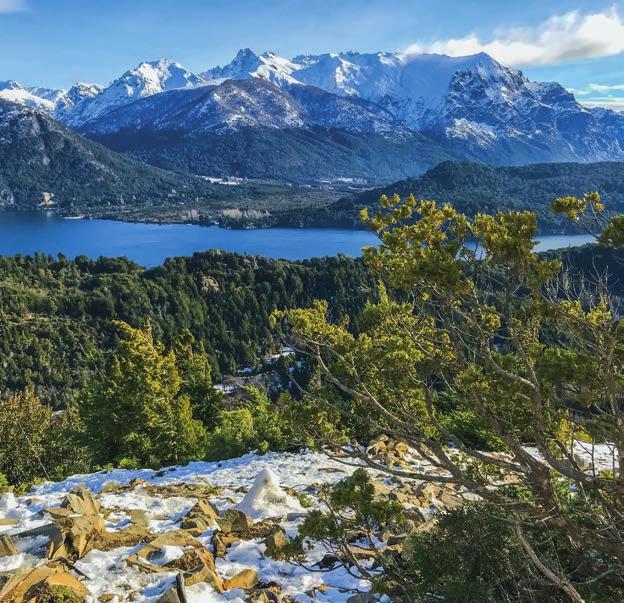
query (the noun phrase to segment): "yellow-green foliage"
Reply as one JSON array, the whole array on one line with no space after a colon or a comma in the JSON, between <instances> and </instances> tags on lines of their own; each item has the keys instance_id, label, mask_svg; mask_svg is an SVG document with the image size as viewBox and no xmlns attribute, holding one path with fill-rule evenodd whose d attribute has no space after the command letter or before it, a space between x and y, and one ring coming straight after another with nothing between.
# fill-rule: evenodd
<instances>
[{"instance_id":1,"label":"yellow-green foliage","mask_svg":"<svg viewBox=\"0 0 624 603\"><path fill-rule=\"evenodd\" d=\"M246 399L241 407L227 410L221 410L217 416L215 429L209 434L207 458L215 460L234 457L255 449L262 453L272 450L284 450L292 445L292 433L287 415L283 414L282 409L288 402L288 398L285 394L276 404L271 403L266 394L257 388L252 387L247 390Z\"/></svg>"},{"instance_id":2,"label":"yellow-green foliage","mask_svg":"<svg viewBox=\"0 0 624 603\"><path fill-rule=\"evenodd\" d=\"M173 351L167 351L161 343L154 342L150 321L138 330L124 323L116 321L119 337L115 352L106 372L97 379L80 409L85 426L85 440L99 463L123 461L125 466L159 466L175 463L184 463L204 456L206 449L206 431L200 421L193 418L191 402L182 385L182 380Z\"/></svg>"},{"instance_id":3,"label":"yellow-green foliage","mask_svg":"<svg viewBox=\"0 0 624 603\"><path fill-rule=\"evenodd\" d=\"M21 485L24 489L38 477L46 477L50 479L60 479L72 472L87 470L86 454L77 441L76 436L80 426L76 413L72 410L56 415L34 395L32 389L21 393L0 398L0 471L5 481L13 485Z\"/></svg>"}]
</instances>

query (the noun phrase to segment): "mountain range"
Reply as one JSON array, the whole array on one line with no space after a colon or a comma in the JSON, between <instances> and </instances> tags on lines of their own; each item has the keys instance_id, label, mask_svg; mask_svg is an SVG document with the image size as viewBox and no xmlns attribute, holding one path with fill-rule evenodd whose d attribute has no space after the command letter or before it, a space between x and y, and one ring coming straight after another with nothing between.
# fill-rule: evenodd
<instances>
[{"instance_id":1,"label":"mountain range","mask_svg":"<svg viewBox=\"0 0 624 603\"><path fill-rule=\"evenodd\" d=\"M418 174L446 159L461 159L501 165L570 161L607 161L624 159L624 115L605 108L586 108L576 101L574 95L557 83L530 82L521 72L504 66L484 53L459 58L433 54L380 53L362 54L353 52L298 56L288 60L270 51L259 55L245 48L227 65L196 74L169 60L142 63L104 87L92 84L77 84L68 91L23 87L14 81L0 82L0 97L47 113L62 124L109 147L164 168L211 176L236 176L300 181L363 178L372 183L382 183Z\"/></svg>"}]
</instances>

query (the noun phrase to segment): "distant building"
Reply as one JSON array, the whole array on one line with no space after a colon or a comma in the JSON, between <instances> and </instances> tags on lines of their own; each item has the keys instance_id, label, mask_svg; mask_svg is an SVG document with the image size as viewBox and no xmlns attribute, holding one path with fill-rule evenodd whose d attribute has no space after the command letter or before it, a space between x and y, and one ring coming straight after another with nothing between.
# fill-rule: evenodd
<instances>
[{"instance_id":1,"label":"distant building","mask_svg":"<svg viewBox=\"0 0 624 603\"><path fill-rule=\"evenodd\" d=\"M54 200L55 194L51 192L42 192L41 195L41 200L39 204L39 206L45 207L47 206L51 206L56 204L56 201Z\"/></svg>"}]
</instances>

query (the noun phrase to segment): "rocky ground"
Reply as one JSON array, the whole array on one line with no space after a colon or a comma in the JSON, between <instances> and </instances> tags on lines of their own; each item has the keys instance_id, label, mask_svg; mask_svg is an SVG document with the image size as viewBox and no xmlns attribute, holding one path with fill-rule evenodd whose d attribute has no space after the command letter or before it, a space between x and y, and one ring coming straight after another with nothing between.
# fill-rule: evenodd
<instances>
[{"instance_id":1,"label":"rocky ground","mask_svg":"<svg viewBox=\"0 0 624 603\"><path fill-rule=\"evenodd\" d=\"M25 496L17 497L6 491L0 502L0 601L50 603L58 601L187 603L219 601L252 602L338 602L363 603L374 600L368 593L372 584L352 565L335 562L321 543L308 543L303 565L277 559L275 552L287 544L310 509L323 508L319 492L322 485L336 483L356 469L320 453L305 451L295 454L249 455L217 463L198 462L159 470L116 470L73 476L61 482L40 484ZM377 490L406 506L411 529L428 529L435 514L471 498L458 487L388 478L371 471ZM381 439L369 449L381 462L427 470L425 462L413 457L406 446ZM365 543L353 540L352 551L361 566L374 575L376 561ZM386 532L376 535L376 546L400 552L405 534Z\"/></svg>"}]
</instances>

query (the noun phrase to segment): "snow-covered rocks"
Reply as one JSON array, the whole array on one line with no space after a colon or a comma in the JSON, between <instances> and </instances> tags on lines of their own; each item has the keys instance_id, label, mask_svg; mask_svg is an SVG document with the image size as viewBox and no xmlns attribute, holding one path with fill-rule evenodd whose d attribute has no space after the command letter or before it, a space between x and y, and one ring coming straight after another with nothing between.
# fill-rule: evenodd
<instances>
[{"instance_id":1,"label":"snow-covered rocks","mask_svg":"<svg viewBox=\"0 0 624 603\"><path fill-rule=\"evenodd\" d=\"M153 602L181 585L189 603L217 601L244 601L252 593L260 598L269 584L279 594L301 602L324 601L346 601L351 595L370 590L370 581L350 575L342 566L321 574L266 555L267 539L276 534L280 546L296 533L305 511L290 491L313 493L323 484L337 482L352 470L319 453L303 452L298 454L249 455L217 463L198 462L159 471L143 470L116 470L72 477L62 482L40 484L26 496L5 495L0 510L0 520L10 513L18 516L16 525L0 525L0 534L10 535L18 553L0 558L2 570L25 576L35 566L48 567L48 525L67 525L96 512L104 519L105 526L94 526L94 541L81 549L71 548L68 553L79 573L68 572L70 583L76 580L89 591L92 603L102 597L106 600ZM309 550L311 564L324 557L322 548ZM242 517L244 522L226 524L227 515ZM33 535L24 538L15 536L35 527ZM199 519L203 520L182 530L184 522ZM311 497L312 508L320 508L320 501Z\"/></svg>"}]
</instances>

